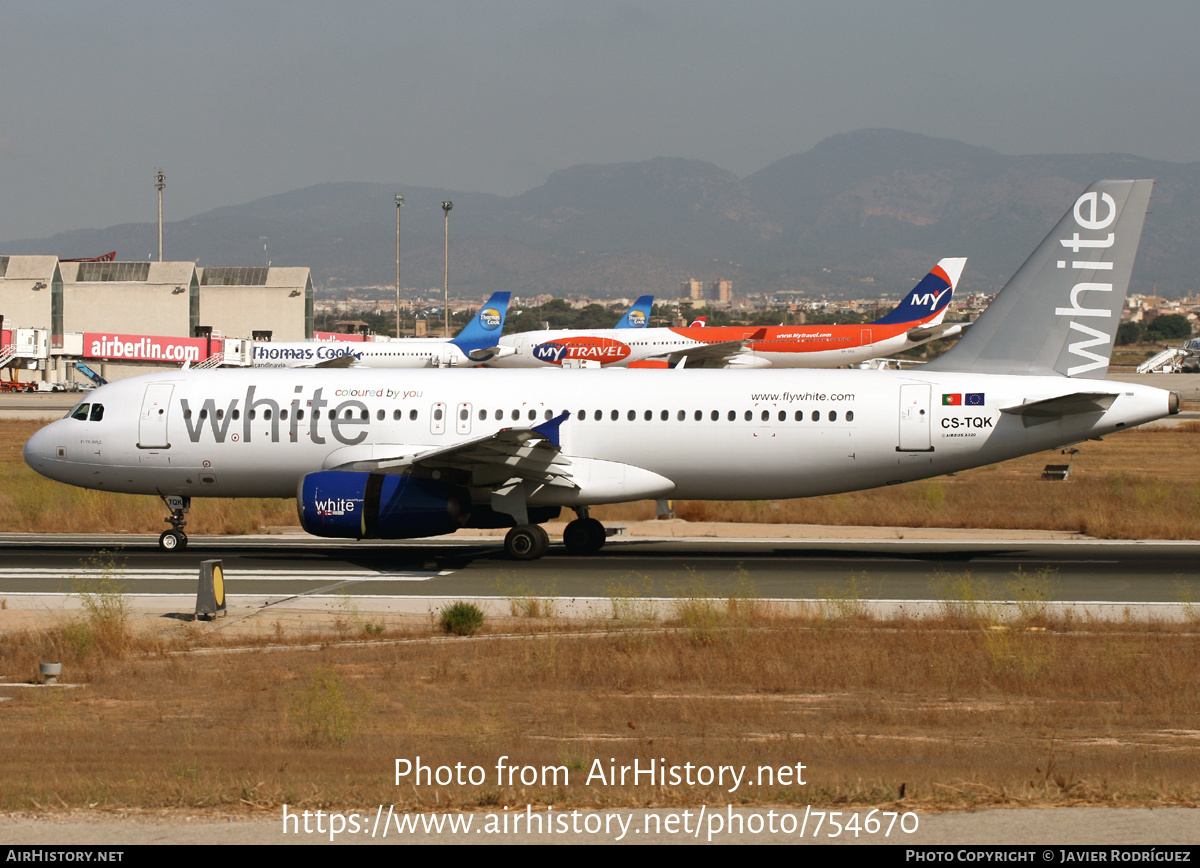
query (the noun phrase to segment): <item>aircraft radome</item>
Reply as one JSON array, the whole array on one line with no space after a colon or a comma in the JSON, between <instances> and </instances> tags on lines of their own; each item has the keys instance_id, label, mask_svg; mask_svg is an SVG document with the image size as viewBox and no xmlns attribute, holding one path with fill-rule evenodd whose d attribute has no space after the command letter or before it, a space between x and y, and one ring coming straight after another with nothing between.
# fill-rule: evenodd
<instances>
[{"instance_id":1,"label":"aircraft radome","mask_svg":"<svg viewBox=\"0 0 1200 868\"><path fill-rule=\"evenodd\" d=\"M253 349L253 368L343 368L363 366L391 368L432 368L477 366L514 350L498 345L510 298L510 292L495 292L484 304L472 319L453 339L435 338L413 338L375 342L310 341L296 342L255 342Z\"/></svg>"},{"instance_id":2,"label":"aircraft radome","mask_svg":"<svg viewBox=\"0 0 1200 868\"><path fill-rule=\"evenodd\" d=\"M586 364L604 367L651 366L700 368L829 367L847 366L896 353L934 340L962 333L964 323L942 323L966 261L962 258L943 259L888 315L869 323L848 325L738 326L712 327L698 321L689 327L647 328L633 334L618 329L535 331L505 335L499 342L506 351L487 363L489 367L518 368L571 367Z\"/></svg>"},{"instance_id":3,"label":"aircraft radome","mask_svg":"<svg viewBox=\"0 0 1200 868\"><path fill-rule=\"evenodd\" d=\"M591 505L645 499L775 499L845 492L936 476L1104 435L1178 412L1178 397L1165 390L1104 380L1153 182L1100 181L1084 192L954 349L928 365L902 371L831 370L535 371L244 370L176 371L124 379L94 390L66 417L34 433L24 448L26 462L45 477L95 489L161 495L172 512L160 544L169 549L185 545L184 517L193 496L297 496L301 524L310 534L347 538L412 538L443 534L461 527L511 526L504 546L514 559L536 558L547 551L549 539L540 525L567 506L578 514L563 534L569 553L593 553L605 543L605 528L587 514Z\"/></svg>"}]
</instances>

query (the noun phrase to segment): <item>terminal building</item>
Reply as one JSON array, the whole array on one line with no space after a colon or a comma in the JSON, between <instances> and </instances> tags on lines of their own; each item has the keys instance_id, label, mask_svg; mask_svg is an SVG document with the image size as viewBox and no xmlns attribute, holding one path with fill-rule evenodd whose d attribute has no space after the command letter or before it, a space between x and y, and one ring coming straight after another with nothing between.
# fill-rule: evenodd
<instances>
[{"instance_id":1,"label":"terminal building","mask_svg":"<svg viewBox=\"0 0 1200 868\"><path fill-rule=\"evenodd\" d=\"M19 376L24 382L67 383L82 381L85 368L109 380L188 363L234 363L249 354L252 340L300 341L313 338L313 287L308 267L199 267L193 262L66 261L47 255L0 255L0 367L30 372Z\"/></svg>"}]
</instances>

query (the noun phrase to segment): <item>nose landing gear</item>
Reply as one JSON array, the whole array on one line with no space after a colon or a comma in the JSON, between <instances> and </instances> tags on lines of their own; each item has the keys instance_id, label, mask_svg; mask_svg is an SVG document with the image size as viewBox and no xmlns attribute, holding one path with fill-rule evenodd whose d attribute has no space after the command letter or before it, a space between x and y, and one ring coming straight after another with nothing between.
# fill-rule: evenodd
<instances>
[{"instance_id":1,"label":"nose landing gear","mask_svg":"<svg viewBox=\"0 0 1200 868\"><path fill-rule=\"evenodd\" d=\"M187 545L188 539L183 529L187 522L184 516L190 509L190 497L174 495L160 495L164 503L171 512L171 516L163 519L171 524L172 528L162 533L159 538L159 547L165 551L182 551Z\"/></svg>"}]
</instances>

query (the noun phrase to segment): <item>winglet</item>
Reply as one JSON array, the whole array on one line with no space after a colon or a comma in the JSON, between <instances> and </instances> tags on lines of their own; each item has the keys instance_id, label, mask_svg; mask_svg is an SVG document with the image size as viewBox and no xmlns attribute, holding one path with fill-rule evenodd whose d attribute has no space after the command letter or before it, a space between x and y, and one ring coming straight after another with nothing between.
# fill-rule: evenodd
<instances>
[{"instance_id":1,"label":"winglet","mask_svg":"<svg viewBox=\"0 0 1200 868\"><path fill-rule=\"evenodd\" d=\"M565 411L556 417L532 428L533 431L541 435L555 447L560 447L560 434L559 429L561 425L570 415L569 411Z\"/></svg>"},{"instance_id":2,"label":"winglet","mask_svg":"<svg viewBox=\"0 0 1200 868\"><path fill-rule=\"evenodd\" d=\"M654 295L643 295L638 298L616 325L616 329L635 328L643 328L647 326L654 299Z\"/></svg>"}]
</instances>

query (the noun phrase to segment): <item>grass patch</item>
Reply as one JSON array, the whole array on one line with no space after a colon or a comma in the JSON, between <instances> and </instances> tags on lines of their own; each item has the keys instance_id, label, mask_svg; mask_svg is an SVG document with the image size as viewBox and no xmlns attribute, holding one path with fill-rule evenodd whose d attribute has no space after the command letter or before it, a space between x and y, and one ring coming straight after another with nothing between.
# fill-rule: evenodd
<instances>
[{"instance_id":1,"label":"grass patch","mask_svg":"<svg viewBox=\"0 0 1200 868\"><path fill-rule=\"evenodd\" d=\"M483 626L485 618L483 611L475 604L462 601L458 601L443 609L439 619L439 625L444 632L460 636L471 636L477 633Z\"/></svg>"}]
</instances>

